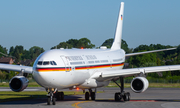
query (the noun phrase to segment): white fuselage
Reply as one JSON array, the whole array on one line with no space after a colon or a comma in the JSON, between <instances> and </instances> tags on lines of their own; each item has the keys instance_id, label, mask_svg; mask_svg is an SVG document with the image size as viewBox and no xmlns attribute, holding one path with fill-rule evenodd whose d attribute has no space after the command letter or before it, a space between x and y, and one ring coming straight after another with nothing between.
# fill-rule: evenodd
<instances>
[{"instance_id":1,"label":"white fuselage","mask_svg":"<svg viewBox=\"0 0 180 108\"><path fill-rule=\"evenodd\" d=\"M125 58L125 54L124 50L120 49L119 50L101 49L55 49L53 50L47 51L41 54L36 60L33 67L33 77L39 85L40 85L45 88L56 88L60 89L78 87L82 89L89 88L95 88L99 87L106 86L108 85L110 80L104 81L97 81L94 79L90 77L99 71L108 70L122 69L124 64Z\"/></svg>"}]
</instances>

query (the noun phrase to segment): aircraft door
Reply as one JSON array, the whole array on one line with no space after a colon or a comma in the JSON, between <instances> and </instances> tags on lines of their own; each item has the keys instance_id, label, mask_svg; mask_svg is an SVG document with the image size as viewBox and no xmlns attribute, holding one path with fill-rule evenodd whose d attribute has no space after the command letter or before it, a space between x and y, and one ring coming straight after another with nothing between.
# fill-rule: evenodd
<instances>
[{"instance_id":1,"label":"aircraft door","mask_svg":"<svg viewBox=\"0 0 180 108\"><path fill-rule=\"evenodd\" d=\"M65 56L61 56L61 58L63 61L65 65L65 71L68 72L69 72L71 68L68 60Z\"/></svg>"},{"instance_id":2,"label":"aircraft door","mask_svg":"<svg viewBox=\"0 0 180 108\"><path fill-rule=\"evenodd\" d=\"M112 68L112 61L110 57L108 56L107 56L109 60L110 64L110 68Z\"/></svg>"}]
</instances>

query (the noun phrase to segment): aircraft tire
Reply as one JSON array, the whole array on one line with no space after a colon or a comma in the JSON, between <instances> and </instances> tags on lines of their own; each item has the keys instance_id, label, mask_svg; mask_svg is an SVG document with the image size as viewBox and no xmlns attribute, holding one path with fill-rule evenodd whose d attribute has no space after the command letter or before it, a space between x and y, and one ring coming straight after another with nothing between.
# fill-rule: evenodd
<instances>
[{"instance_id":1,"label":"aircraft tire","mask_svg":"<svg viewBox=\"0 0 180 108\"><path fill-rule=\"evenodd\" d=\"M128 100L129 102L131 97L129 92L127 92L128 96Z\"/></svg>"},{"instance_id":2,"label":"aircraft tire","mask_svg":"<svg viewBox=\"0 0 180 108\"><path fill-rule=\"evenodd\" d=\"M91 100L95 100L96 95L95 92L92 92L91 95Z\"/></svg>"},{"instance_id":3,"label":"aircraft tire","mask_svg":"<svg viewBox=\"0 0 180 108\"><path fill-rule=\"evenodd\" d=\"M49 96L47 100L47 105L50 105L51 100Z\"/></svg>"},{"instance_id":4,"label":"aircraft tire","mask_svg":"<svg viewBox=\"0 0 180 108\"><path fill-rule=\"evenodd\" d=\"M129 99L129 94L127 93L126 92L123 96L124 101L128 101Z\"/></svg>"},{"instance_id":5,"label":"aircraft tire","mask_svg":"<svg viewBox=\"0 0 180 108\"><path fill-rule=\"evenodd\" d=\"M115 93L115 97L114 95L115 101L120 101L120 97L121 99L120 94L121 93Z\"/></svg>"},{"instance_id":6,"label":"aircraft tire","mask_svg":"<svg viewBox=\"0 0 180 108\"><path fill-rule=\"evenodd\" d=\"M53 96L52 103L54 106L56 103L56 101L54 97Z\"/></svg>"},{"instance_id":7,"label":"aircraft tire","mask_svg":"<svg viewBox=\"0 0 180 108\"><path fill-rule=\"evenodd\" d=\"M85 95L85 100L89 100L89 92L86 92Z\"/></svg>"},{"instance_id":8,"label":"aircraft tire","mask_svg":"<svg viewBox=\"0 0 180 108\"><path fill-rule=\"evenodd\" d=\"M54 94L57 100L60 100L60 93L58 92Z\"/></svg>"},{"instance_id":9,"label":"aircraft tire","mask_svg":"<svg viewBox=\"0 0 180 108\"><path fill-rule=\"evenodd\" d=\"M60 100L64 100L64 92L60 92Z\"/></svg>"}]
</instances>

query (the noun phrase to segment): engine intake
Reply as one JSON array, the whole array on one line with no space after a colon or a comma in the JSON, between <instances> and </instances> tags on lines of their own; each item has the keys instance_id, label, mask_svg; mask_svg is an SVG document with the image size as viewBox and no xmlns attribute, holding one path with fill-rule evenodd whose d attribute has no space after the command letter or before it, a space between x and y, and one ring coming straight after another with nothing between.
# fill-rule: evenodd
<instances>
[{"instance_id":1,"label":"engine intake","mask_svg":"<svg viewBox=\"0 0 180 108\"><path fill-rule=\"evenodd\" d=\"M16 76L14 77L10 80L9 85L12 91L19 92L24 90L28 85L29 80L23 76Z\"/></svg>"},{"instance_id":2,"label":"engine intake","mask_svg":"<svg viewBox=\"0 0 180 108\"><path fill-rule=\"evenodd\" d=\"M144 77L138 77L134 78L131 82L131 87L132 91L137 92L135 93L139 93L143 92L148 88L149 84L148 80Z\"/></svg>"}]
</instances>

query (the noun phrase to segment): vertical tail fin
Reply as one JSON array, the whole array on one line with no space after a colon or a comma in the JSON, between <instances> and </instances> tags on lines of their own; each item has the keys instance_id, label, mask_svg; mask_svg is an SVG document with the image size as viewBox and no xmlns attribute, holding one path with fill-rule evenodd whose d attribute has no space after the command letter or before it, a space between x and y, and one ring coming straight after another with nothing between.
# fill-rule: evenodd
<instances>
[{"instance_id":1,"label":"vertical tail fin","mask_svg":"<svg viewBox=\"0 0 180 108\"><path fill-rule=\"evenodd\" d=\"M116 31L113 44L111 48L113 50L120 49L121 48L121 44L122 32L123 18L124 6L124 2L121 2L121 7L120 8L118 20L117 24Z\"/></svg>"}]
</instances>

